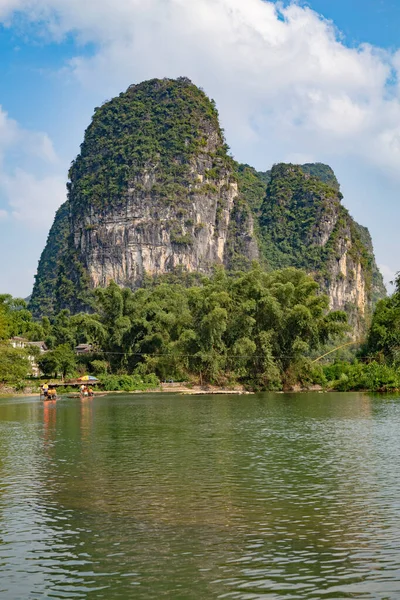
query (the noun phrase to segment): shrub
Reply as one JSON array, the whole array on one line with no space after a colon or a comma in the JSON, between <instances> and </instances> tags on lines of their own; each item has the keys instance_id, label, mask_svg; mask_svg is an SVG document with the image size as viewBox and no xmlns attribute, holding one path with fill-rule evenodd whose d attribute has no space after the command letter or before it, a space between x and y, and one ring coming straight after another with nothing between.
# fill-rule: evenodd
<instances>
[{"instance_id":1,"label":"shrub","mask_svg":"<svg viewBox=\"0 0 400 600\"><path fill-rule=\"evenodd\" d=\"M97 375L106 374L108 370L109 366L108 362L103 360L92 360L90 364L92 368L94 374Z\"/></svg>"},{"instance_id":2,"label":"shrub","mask_svg":"<svg viewBox=\"0 0 400 600\"><path fill-rule=\"evenodd\" d=\"M338 391L364 390L385 392L394 390L400 388L400 375L396 369L385 364L381 364L374 361L368 364L364 364L357 361L353 363L348 363L339 361L331 365L324 367L324 372L328 382L328 387Z\"/></svg>"},{"instance_id":3,"label":"shrub","mask_svg":"<svg viewBox=\"0 0 400 600\"><path fill-rule=\"evenodd\" d=\"M101 375L99 379L103 387L107 391L123 391L128 392L133 391L153 389L159 386L159 380L155 374L144 375L143 377L136 373L132 375L123 374L121 375Z\"/></svg>"}]
</instances>

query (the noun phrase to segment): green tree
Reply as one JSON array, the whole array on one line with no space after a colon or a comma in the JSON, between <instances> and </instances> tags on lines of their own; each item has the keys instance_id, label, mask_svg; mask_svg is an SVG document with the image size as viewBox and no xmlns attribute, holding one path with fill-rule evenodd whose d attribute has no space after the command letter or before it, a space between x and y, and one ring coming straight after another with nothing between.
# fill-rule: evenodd
<instances>
[{"instance_id":1,"label":"green tree","mask_svg":"<svg viewBox=\"0 0 400 600\"><path fill-rule=\"evenodd\" d=\"M55 376L53 377L58 377L58 362L56 356L53 351L48 351L48 352L40 356L37 362L40 369L44 374L45 376L50 377Z\"/></svg>"},{"instance_id":2,"label":"green tree","mask_svg":"<svg viewBox=\"0 0 400 600\"><path fill-rule=\"evenodd\" d=\"M71 318L70 311L66 309L62 309L55 317L52 329L52 334L55 339L55 346L63 345L67 345L72 348L76 346L77 341L77 337L76 328Z\"/></svg>"},{"instance_id":3,"label":"green tree","mask_svg":"<svg viewBox=\"0 0 400 600\"><path fill-rule=\"evenodd\" d=\"M6 340L9 336L9 322L7 314L5 307L1 304L0 305L0 340Z\"/></svg>"},{"instance_id":4,"label":"green tree","mask_svg":"<svg viewBox=\"0 0 400 600\"><path fill-rule=\"evenodd\" d=\"M320 294L318 286L313 279L302 271L293 268L267 273L257 263L246 273L228 273L222 268L216 268L212 276L196 280L200 285L185 287L174 281L170 283L163 281L135 292L120 288L113 282L105 289L100 288L95 291L96 313L71 315L66 309L56 315L52 326L45 322L41 324L53 349L39 360L45 374L59 372L65 377L76 369L76 358L71 348L78 342L88 342L94 344L94 356L79 358L93 372L102 373L107 366L111 375L136 375L143 377L153 373L160 379L182 379L196 375L201 381L222 384L240 382L257 389L276 389L300 381L310 381L313 371L310 366L312 353L323 347L329 340L344 334L347 329L345 313L329 311L328 298Z\"/></svg>"},{"instance_id":5,"label":"green tree","mask_svg":"<svg viewBox=\"0 0 400 600\"><path fill-rule=\"evenodd\" d=\"M390 364L400 364L400 281L398 278L396 291L393 296L379 301L376 307L368 334L366 343L362 351L362 355L375 358L381 361L386 361Z\"/></svg>"},{"instance_id":6,"label":"green tree","mask_svg":"<svg viewBox=\"0 0 400 600\"><path fill-rule=\"evenodd\" d=\"M59 373L63 379L69 375L73 375L76 369L77 363L76 356L68 344L58 345L55 349L40 356L38 363L40 370L47 376L53 376L57 377Z\"/></svg>"},{"instance_id":7,"label":"green tree","mask_svg":"<svg viewBox=\"0 0 400 600\"><path fill-rule=\"evenodd\" d=\"M109 363L107 361L103 360L94 360L90 363L93 373L96 375L106 375L108 371L109 367Z\"/></svg>"},{"instance_id":8,"label":"green tree","mask_svg":"<svg viewBox=\"0 0 400 600\"><path fill-rule=\"evenodd\" d=\"M31 374L31 364L28 358L26 349L15 349L6 343L0 343L0 381L4 383L8 382L12 383L24 379Z\"/></svg>"},{"instance_id":9,"label":"green tree","mask_svg":"<svg viewBox=\"0 0 400 600\"><path fill-rule=\"evenodd\" d=\"M59 346L53 351L56 361L57 365L57 369L61 374L63 379L69 375L71 375L75 373L77 363L75 355L68 344L64 344Z\"/></svg>"}]
</instances>

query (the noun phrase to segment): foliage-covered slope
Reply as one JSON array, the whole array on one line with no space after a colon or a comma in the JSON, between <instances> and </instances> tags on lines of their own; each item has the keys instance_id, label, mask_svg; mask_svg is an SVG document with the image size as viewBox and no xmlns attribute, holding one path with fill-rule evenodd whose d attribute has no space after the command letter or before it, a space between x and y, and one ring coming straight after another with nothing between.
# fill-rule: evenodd
<instances>
[{"instance_id":1,"label":"foliage-covered slope","mask_svg":"<svg viewBox=\"0 0 400 600\"><path fill-rule=\"evenodd\" d=\"M70 231L69 222L69 209L68 202L65 202L58 210L48 236L47 242L41 256L33 290L29 303L29 307L34 315L46 315L50 316L54 313L55 305L55 293L60 264L64 261L65 255L68 249L68 239Z\"/></svg>"},{"instance_id":2,"label":"foliage-covered slope","mask_svg":"<svg viewBox=\"0 0 400 600\"><path fill-rule=\"evenodd\" d=\"M328 185L337 191L340 191L340 186L333 169L329 166L322 163L307 163L302 165L301 164L301 169L304 173L317 178L322 182Z\"/></svg>"},{"instance_id":3,"label":"foliage-covered slope","mask_svg":"<svg viewBox=\"0 0 400 600\"><path fill-rule=\"evenodd\" d=\"M261 211L261 239L263 254L272 269L294 266L313 273L328 294L333 308L344 308L350 312L357 312L364 317L371 309L374 299L385 294L382 278L376 266L369 231L358 225L341 204L342 195L338 190L338 184L334 174L323 170L324 165L316 165L316 170L309 165L301 166L286 164L278 164L272 168L271 177ZM318 172L318 177L311 175L312 171Z\"/></svg>"},{"instance_id":4,"label":"foliage-covered slope","mask_svg":"<svg viewBox=\"0 0 400 600\"><path fill-rule=\"evenodd\" d=\"M205 93L184 77L177 80L151 80L129 87L127 91L96 109L91 123L86 131L81 151L70 169L70 200L74 217L80 217L89 209L104 210L124 202L129 184L148 187L153 195L158 195L166 201L186 201L188 194L188 185L191 179L192 158L208 150L214 157L212 168L207 170L207 180L217 180L220 174L232 170L233 161L229 158L218 119L218 114L214 102L209 100Z\"/></svg>"},{"instance_id":5,"label":"foliage-covered slope","mask_svg":"<svg viewBox=\"0 0 400 600\"><path fill-rule=\"evenodd\" d=\"M294 266L314 271L319 271L325 262L325 245L337 224L339 214L343 217L345 209L340 205L340 199L335 189L330 187L319 179L305 174L299 165L278 164L273 167L265 198L262 207L261 224L264 253L272 269Z\"/></svg>"}]
</instances>

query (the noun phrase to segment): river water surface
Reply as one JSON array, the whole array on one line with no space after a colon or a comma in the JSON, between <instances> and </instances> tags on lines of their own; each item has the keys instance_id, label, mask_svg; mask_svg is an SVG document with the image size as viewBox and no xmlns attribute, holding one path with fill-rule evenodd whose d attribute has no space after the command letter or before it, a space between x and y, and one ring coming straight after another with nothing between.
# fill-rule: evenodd
<instances>
[{"instance_id":1,"label":"river water surface","mask_svg":"<svg viewBox=\"0 0 400 600\"><path fill-rule=\"evenodd\" d=\"M158 394L102 397L92 400L67 399L44 406L35 398L0 400L0 599L5 600L27 600L39 598L71 599L137 600L167 598L172 600L235 599L400 598L400 398L349 394L265 394L245 397L227 396L194 397Z\"/></svg>"}]
</instances>

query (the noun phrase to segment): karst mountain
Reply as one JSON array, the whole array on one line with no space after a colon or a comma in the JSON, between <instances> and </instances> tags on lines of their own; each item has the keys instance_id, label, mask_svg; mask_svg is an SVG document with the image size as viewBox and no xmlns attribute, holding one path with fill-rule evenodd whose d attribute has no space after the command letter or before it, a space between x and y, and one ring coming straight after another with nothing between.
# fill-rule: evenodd
<instances>
[{"instance_id":1,"label":"karst mountain","mask_svg":"<svg viewBox=\"0 0 400 600\"><path fill-rule=\"evenodd\" d=\"M30 304L33 313L50 315L63 307L73 311L90 310L92 289L112 282L134 289L144 285L152 278L167 275L208 274L218 263L230 270L246 269L256 259L267 269L298 267L312 274L329 297L332 309L346 309L356 327L360 327L377 299L385 294L382 278L377 268L368 230L356 223L343 205L339 184L331 168L320 163L303 165L278 164L262 174L248 165L240 165L231 157L221 129L216 104L187 78L148 81L130 86L126 92L96 108L78 155L70 168L67 201L58 210L40 261Z\"/></svg>"}]
</instances>

